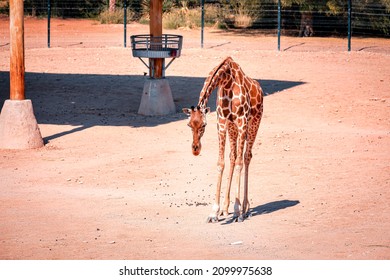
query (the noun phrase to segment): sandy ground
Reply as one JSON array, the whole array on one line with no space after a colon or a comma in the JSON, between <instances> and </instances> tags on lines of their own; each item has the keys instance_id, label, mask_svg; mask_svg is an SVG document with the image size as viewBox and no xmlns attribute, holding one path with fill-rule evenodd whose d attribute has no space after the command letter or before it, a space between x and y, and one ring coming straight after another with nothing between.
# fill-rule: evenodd
<instances>
[{"instance_id":1,"label":"sandy ground","mask_svg":"<svg viewBox=\"0 0 390 280\"><path fill-rule=\"evenodd\" d=\"M167 72L177 110L176 114L159 117L137 116L146 68L137 58L133 58L129 47L123 48L123 27L119 25L101 25L92 21L52 20L51 48L47 48L46 20L25 19L26 96L33 101L35 113L46 146L33 150L0 150L0 259L390 259L390 40L354 38L352 52L347 53L347 39L327 38L296 38L282 37L281 52L276 51L277 37L254 34L206 30L204 48L200 49L200 30L165 31L185 36L182 56L173 62ZM264 101L265 110L250 169L249 188L252 217L242 223L231 223L230 218L214 224L205 224L213 202L217 177L216 163L218 150L216 124L215 97L209 103L212 109L203 141L203 152L198 158L191 155L191 132L181 108L196 105L201 87L209 71L228 55L233 57L248 75L258 80L267 94ZM0 104L9 97L9 27L7 19L0 21ZM128 36L148 32L148 26L133 24L128 26Z\"/></svg>"}]
</instances>

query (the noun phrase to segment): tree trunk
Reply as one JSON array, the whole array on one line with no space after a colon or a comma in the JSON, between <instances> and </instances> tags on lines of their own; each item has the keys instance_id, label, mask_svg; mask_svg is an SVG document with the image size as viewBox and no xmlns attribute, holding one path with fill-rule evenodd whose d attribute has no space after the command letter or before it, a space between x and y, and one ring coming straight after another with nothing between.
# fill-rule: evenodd
<instances>
[{"instance_id":1,"label":"tree trunk","mask_svg":"<svg viewBox=\"0 0 390 280\"><path fill-rule=\"evenodd\" d=\"M114 12L115 10L116 0L110 0L109 3L109 12Z\"/></svg>"},{"instance_id":2,"label":"tree trunk","mask_svg":"<svg viewBox=\"0 0 390 280\"><path fill-rule=\"evenodd\" d=\"M301 19L299 35L301 37L309 37L314 35L313 24L313 15L311 11L303 11L305 12L301 12Z\"/></svg>"}]
</instances>

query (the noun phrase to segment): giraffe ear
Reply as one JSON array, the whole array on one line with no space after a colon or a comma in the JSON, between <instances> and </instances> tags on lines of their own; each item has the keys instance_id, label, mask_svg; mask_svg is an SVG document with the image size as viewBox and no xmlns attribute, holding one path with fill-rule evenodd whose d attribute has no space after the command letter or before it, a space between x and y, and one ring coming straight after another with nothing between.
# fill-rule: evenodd
<instances>
[{"instance_id":1,"label":"giraffe ear","mask_svg":"<svg viewBox=\"0 0 390 280\"><path fill-rule=\"evenodd\" d=\"M211 109L210 111L210 107L206 107L204 110L204 114L206 114L210 113Z\"/></svg>"},{"instance_id":2,"label":"giraffe ear","mask_svg":"<svg viewBox=\"0 0 390 280\"><path fill-rule=\"evenodd\" d=\"M187 114L189 117L191 114L191 112L192 110L188 108L184 108L182 109L183 113Z\"/></svg>"}]
</instances>

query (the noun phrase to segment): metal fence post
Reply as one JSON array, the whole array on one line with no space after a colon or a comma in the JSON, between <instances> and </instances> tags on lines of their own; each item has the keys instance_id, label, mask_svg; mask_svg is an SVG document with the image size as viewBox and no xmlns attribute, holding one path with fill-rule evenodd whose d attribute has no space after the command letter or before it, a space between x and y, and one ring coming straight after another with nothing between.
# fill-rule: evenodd
<instances>
[{"instance_id":1,"label":"metal fence post","mask_svg":"<svg viewBox=\"0 0 390 280\"><path fill-rule=\"evenodd\" d=\"M52 1L48 0L48 4L47 9L48 9L47 11L48 15L47 32L48 32L47 43L48 48L50 48L50 27L51 11L51 2Z\"/></svg>"},{"instance_id":2,"label":"metal fence post","mask_svg":"<svg viewBox=\"0 0 390 280\"><path fill-rule=\"evenodd\" d=\"M127 0L124 0L124 46L126 49L127 43L127 37L126 39L127 35Z\"/></svg>"},{"instance_id":3,"label":"metal fence post","mask_svg":"<svg viewBox=\"0 0 390 280\"><path fill-rule=\"evenodd\" d=\"M348 0L348 51L351 51L351 38L352 34L351 29L352 29L351 25L352 9L352 5L351 0Z\"/></svg>"},{"instance_id":4,"label":"metal fence post","mask_svg":"<svg viewBox=\"0 0 390 280\"><path fill-rule=\"evenodd\" d=\"M280 44L281 28L281 0L278 0L278 32L277 30L278 36L278 51L280 51Z\"/></svg>"},{"instance_id":5,"label":"metal fence post","mask_svg":"<svg viewBox=\"0 0 390 280\"><path fill-rule=\"evenodd\" d=\"M201 48L203 48L204 44L204 2L206 1L202 0L201 1Z\"/></svg>"}]
</instances>

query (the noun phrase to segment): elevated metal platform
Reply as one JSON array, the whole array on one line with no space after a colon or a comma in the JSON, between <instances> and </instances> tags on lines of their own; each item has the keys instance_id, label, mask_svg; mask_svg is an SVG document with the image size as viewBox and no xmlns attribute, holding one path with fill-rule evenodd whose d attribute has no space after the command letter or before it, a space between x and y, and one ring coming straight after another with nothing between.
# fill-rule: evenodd
<instances>
[{"instance_id":1,"label":"elevated metal platform","mask_svg":"<svg viewBox=\"0 0 390 280\"><path fill-rule=\"evenodd\" d=\"M178 35L164 34L161 36L141 35L137 35L131 36L132 53L134 57L147 58L173 58L180 57L182 46L182 36Z\"/></svg>"},{"instance_id":2,"label":"elevated metal platform","mask_svg":"<svg viewBox=\"0 0 390 280\"><path fill-rule=\"evenodd\" d=\"M130 37L131 41L132 53L134 57L138 57L147 68L150 69L150 60L148 64L141 58L147 58L151 59L156 58L160 58L164 59L163 66L163 77L165 77L165 70L168 68L175 58L180 57L181 53L183 38L181 35L164 34L161 36L153 36L145 34L140 35L134 35ZM171 58L171 61L165 66L165 58Z\"/></svg>"}]
</instances>

